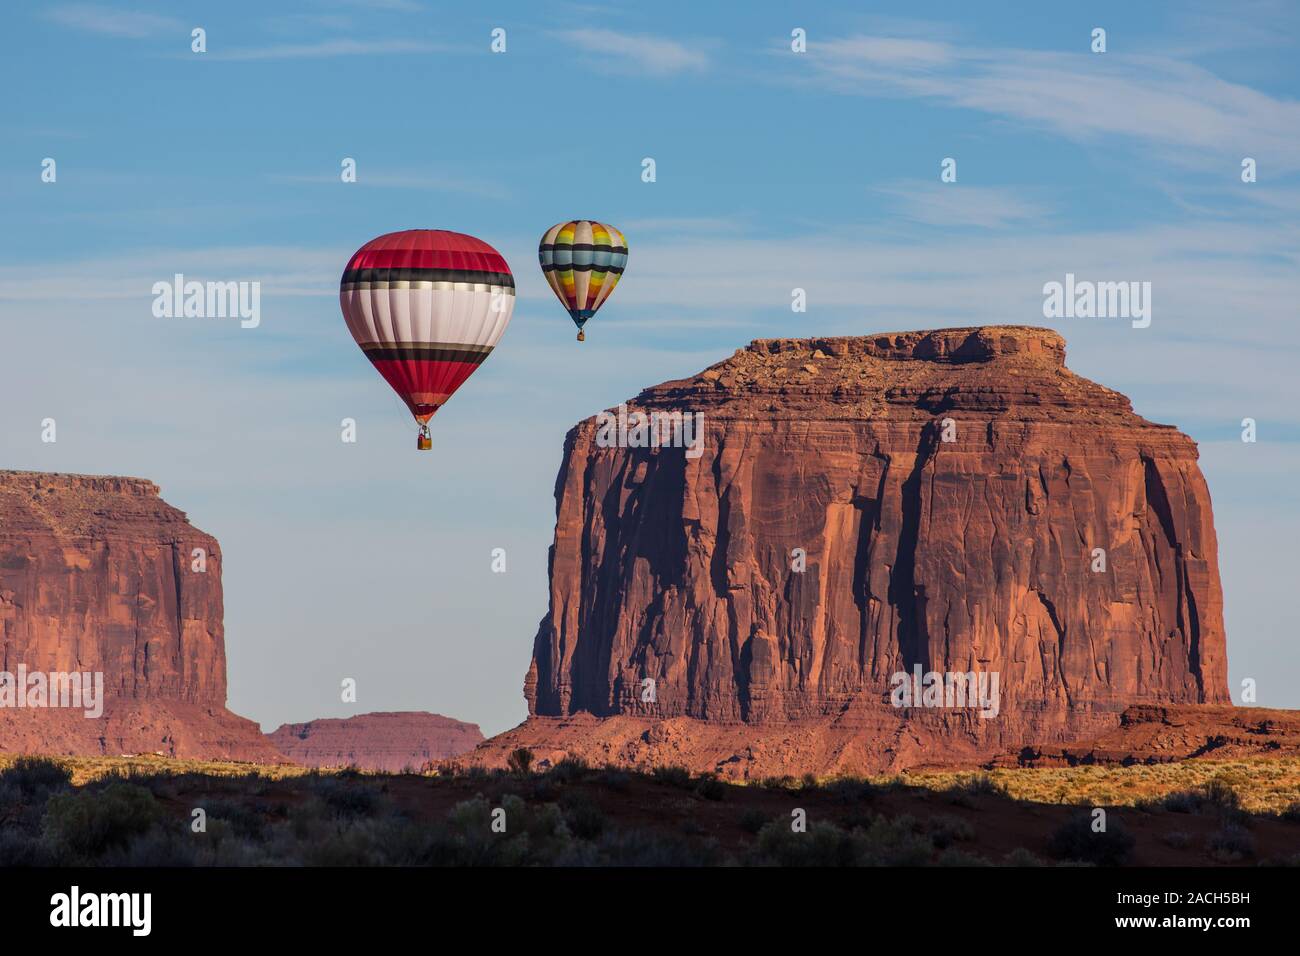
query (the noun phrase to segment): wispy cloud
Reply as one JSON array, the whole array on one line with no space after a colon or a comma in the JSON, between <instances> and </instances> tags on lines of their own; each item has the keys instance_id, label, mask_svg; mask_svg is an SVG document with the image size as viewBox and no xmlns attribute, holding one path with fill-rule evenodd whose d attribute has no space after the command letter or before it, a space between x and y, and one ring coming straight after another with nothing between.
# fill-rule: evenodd
<instances>
[{"instance_id":1,"label":"wispy cloud","mask_svg":"<svg viewBox=\"0 0 1300 956\"><path fill-rule=\"evenodd\" d=\"M1226 80L1199 66L1168 57L975 48L913 38L855 36L812 43L799 68L812 72L793 79L849 95L919 97L1010 118L1080 141L1113 134L1162 148L1167 159L1189 165L1220 164L1240 155L1267 156L1277 168L1300 169L1300 101L1278 98Z\"/></svg>"},{"instance_id":2,"label":"wispy cloud","mask_svg":"<svg viewBox=\"0 0 1300 956\"><path fill-rule=\"evenodd\" d=\"M336 296L339 262L345 262L350 249L322 250L280 246L246 246L185 250L154 249L92 257L74 262L47 263L39 268L11 266L0 267L0 302L78 302L92 300L139 300L146 315L152 284L179 271L196 280L234 280L263 282L265 292L286 296Z\"/></svg>"},{"instance_id":3,"label":"wispy cloud","mask_svg":"<svg viewBox=\"0 0 1300 956\"><path fill-rule=\"evenodd\" d=\"M439 192L470 195L491 199L509 199L509 192L503 185L483 179L425 172L387 172L373 173L361 168L355 186ZM274 181L288 183L342 185L338 174L323 175L272 176Z\"/></svg>"},{"instance_id":4,"label":"wispy cloud","mask_svg":"<svg viewBox=\"0 0 1300 956\"><path fill-rule=\"evenodd\" d=\"M138 39L181 28L182 24L176 19L151 13L118 9L87 3L58 4L47 11L47 17L60 24L84 31L125 38Z\"/></svg>"},{"instance_id":5,"label":"wispy cloud","mask_svg":"<svg viewBox=\"0 0 1300 956\"><path fill-rule=\"evenodd\" d=\"M624 33L606 29L585 28L556 33L562 40L580 49L601 56L589 62L592 67L603 72L646 73L657 75L667 75L702 71L708 68L709 58L702 50L671 39L651 35Z\"/></svg>"},{"instance_id":6,"label":"wispy cloud","mask_svg":"<svg viewBox=\"0 0 1300 956\"><path fill-rule=\"evenodd\" d=\"M652 218L630 219L616 225L625 232L635 232L640 234L657 233L668 233L676 235L704 233L714 235L722 233L733 233L741 231L745 226L741 221L724 217L650 217Z\"/></svg>"},{"instance_id":7,"label":"wispy cloud","mask_svg":"<svg viewBox=\"0 0 1300 956\"><path fill-rule=\"evenodd\" d=\"M339 6L348 6L376 10L383 10L399 12L419 12L424 9L421 4L412 0L327 0L328 3Z\"/></svg>"},{"instance_id":8,"label":"wispy cloud","mask_svg":"<svg viewBox=\"0 0 1300 956\"><path fill-rule=\"evenodd\" d=\"M889 186L876 188L876 192L891 198L899 214L908 219L929 225L952 227L1004 228L1040 219L1051 211L1048 205L1025 195L1025 190L1006 187L991 187L909 180Z\"/></svg>"},{"instance_id":9,"label":"wispy cloud","mask_svg":"<svg viewBox=\"0 0 1300 956\"><path fill-rule=\"evenodd\" d=\"M277 44L261 47L211 51L208 55L211 59L237 61L272 60L401 54L412 54L445 51L447 47L433 42L401 39L356 40L350 39L335 39L303 44Z\"/></svg>"}]
</instances>

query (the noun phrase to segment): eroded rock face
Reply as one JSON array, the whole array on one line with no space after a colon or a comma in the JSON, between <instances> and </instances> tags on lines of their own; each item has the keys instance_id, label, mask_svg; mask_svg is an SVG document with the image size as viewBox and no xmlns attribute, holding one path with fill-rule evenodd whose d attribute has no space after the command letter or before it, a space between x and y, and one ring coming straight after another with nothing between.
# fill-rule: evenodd
<instances>
[{"instance_id":1,"label":"eroded rock face","mask_svg":"<svg viewBox=\"0 0 1300 956\"><path fill-rule=\"evenodd\" d=\"M837 338L761 340L692 378L649 388L629 404L630 410L702 412L704 452L692 459L679 448L599 447L596 418L570 430L556 487L557 525L551 556L551 607L537 634L525 690L532 715L560 718L581 714L769 726L832 719L871 729L881 765L897 764L899 747L939 756L948 744L991 755L1022 743L1066 740L1110 728L1131 703L1228 703L1221 591L1209 494L1189 437L1136 415L1127 398L1065 369L1065 341L1050 329L989 327ZM891 706L891 675L920 670L999 674L999 716Z\"/></svg>"},{"instance_id":2,"label":"eroded rock face","mask_svg":"<svg viewBox=\"0 0 1300 956\"><path fill-rule=\"evenodd\" d=\"M220 547L215 539L190 525L183 513L160 499L158 487L144 479L0 471L0 671L102 673L105 701L103 717L92 719L65 709L0 709L0 749L52 753L162 752L174 756L276 761L279 755L263 740L258 726L227 711Z\"/></svg>"},{"instance_id":3,"label":"eroded rock face","mask_svg":"<svg viewBox=\"0 0 1300 956\"><path fill-rule=\"evenodd\" d=\"M426 764L455 757L472 749L485 739L477 725L426 712L376 712L349 718L319 719L303 723L281 725L267 737L288 760L313 767L356 767L360 769L393 772L422 769Z\"/></svg>"}]
</instances>

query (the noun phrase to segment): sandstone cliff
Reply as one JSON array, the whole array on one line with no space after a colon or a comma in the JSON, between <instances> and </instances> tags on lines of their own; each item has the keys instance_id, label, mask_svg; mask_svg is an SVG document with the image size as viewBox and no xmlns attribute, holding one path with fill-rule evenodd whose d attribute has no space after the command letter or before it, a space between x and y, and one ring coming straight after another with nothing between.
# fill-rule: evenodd
<instances>
[{"instance_id":1,"label":"sandstone cliff","mask_svg":"<svg viewBox=\"0 0 1300 956\"><path fill-rule=\"evenodd\" d=\"M156 485L142 479L0 471L0 672L11 673L102 673L105 703L102 717L86 717L82 709L0 707L0 750L55 753L110 754L160 751L171 756L275 761L281 758L264 740L257 725L227 711L220 549L215 539L190 525L184 513L162 501ZM203 564L195 565L197 548Z\"/></svg>"},{"instance_id":2,"label":"sandstone cliff","mask_svg":"<svg viewBox=\"0 0 1300 956\"><path fill-rule=\"evenodd\" d=\"M551 609L540 625L525 688L532 719L508 742L623 760L672 760L744 774L754 747L809 751L801 766L868 770L988 756L1023 745L1066 742L1113 728L1129 704L1228 703L1216 537L1195 443L1174 428L1141 419L1125 397L1066 369L1064 340L1050 329L990 327L836 338L760 340L694 377L647 389L628 405L639 412L700 412L705 422L703 453L693 459L678 448L601 447L595 418L570 430L556 487L557 525L550 559ZM891 676L915 670L1000 675L1000 708L988 719L969 709L894 707Z\"/></svg>"},{"instance_id":3,"label":"sandstone cliff","mask_svg":"<svg viewBox=\"0 0 1300 956\"><path fill-rule=\"evenodd\" d=\"M280 753L293 762L314 767L356 767L360 769L395 772L411 769L419 770L429 763L455 757L472 749L484 739L478 725L426 712L378 712L337 719L319 719L303 723L284 724L267 736Z\"/></svg>"}]
</instances>

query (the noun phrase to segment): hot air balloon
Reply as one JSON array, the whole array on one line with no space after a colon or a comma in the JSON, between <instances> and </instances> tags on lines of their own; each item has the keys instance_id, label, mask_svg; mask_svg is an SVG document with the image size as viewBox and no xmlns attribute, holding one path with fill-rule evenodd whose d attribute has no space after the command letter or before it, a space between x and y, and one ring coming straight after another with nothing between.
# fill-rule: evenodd
<instances>
[{"instance_id":1,"label":"hot air balloon","mask_svg":"<svg viewBox=\"0 0 1300 956\"><path fill-rule=\"evenodd\" d=\"M416 447L426 451L432 446L427 422L490 354L511 320L515 297L513 276L504 258L491 246L474 237L450 231L419 229L385 234L366 243L350 259L340 281L340 305L350 332L370 361L408 407L421 428Z\"/></svg>"},{"instance_id":2,"label":"hot air balloon","mask_svg":"<svg viewBox=\"0 0 1300 956\"><path fill-rule=\"evenodd\" d=\"M578 220L558 224L546 232L539 245L539 260L547 281L579 329L577 341L585 341L583 327L608 298L619 281L627 261L627 245L623 234L613 226L589 220Z\"/></svg>"}]
</instances>

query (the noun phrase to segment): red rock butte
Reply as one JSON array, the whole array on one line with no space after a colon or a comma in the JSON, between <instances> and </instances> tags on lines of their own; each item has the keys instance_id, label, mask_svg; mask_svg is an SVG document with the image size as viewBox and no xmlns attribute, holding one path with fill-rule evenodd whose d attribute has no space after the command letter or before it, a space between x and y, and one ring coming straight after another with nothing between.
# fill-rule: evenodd
<instances>
[{"instance_id":1,"label":"red rock butte","mask_svg":"<svg viewBox=\"0 0 1300 956\"><path fill-rule=\"evenodd\" d=\"M530 721L481 747L475 758L494 763L513 745L630 763L679 763L738 776L784 771L871 771L986 758L1028 745L1055 746L1113 730L1129 705L1229 704L1216 537L1195 443L1175 428L1140 418L1126 397L1067 370L1063 337L1042 327L997 326L842 337L759 340L697 375L649 388L628 403L629 411L701 412L705 423L702 455L690 458L679 448L602 447L595 417L569 431L556 487L557 521L550 561L550 609L539 628L525 685ZM891 675L923 671L999 674L998 716L983 718L975 710L892 706Z\"/></svg>"},{"instance_id":2,"label":"red rock butte","mask_svg":"<svg viewBox=\"0 0 1300 956\"><path fill-rule=\"evenodd\" d=\"M215 539L189 524L185 514L160 499L157 485L138 478L0 471L0 671L102 673L105 699L102 718L87 718L82 709L0 707L0 751L89 754L162 753L169 756L278 762L283 759L263 738L256 724L227 711L220 549ZM195 570L195 549L202 550L203 570Z\"/></svg>"}]
</instances>

